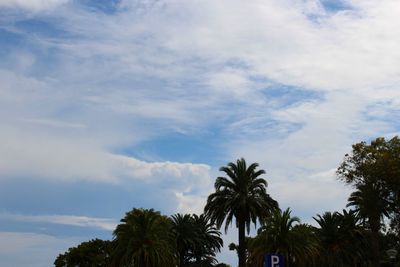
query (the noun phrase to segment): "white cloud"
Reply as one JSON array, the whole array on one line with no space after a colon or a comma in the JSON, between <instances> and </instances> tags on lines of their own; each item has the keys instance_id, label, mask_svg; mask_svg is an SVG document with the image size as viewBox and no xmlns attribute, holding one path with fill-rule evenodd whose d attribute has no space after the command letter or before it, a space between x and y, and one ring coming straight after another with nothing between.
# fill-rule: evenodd
<instances>
[{"instance_id":1,"label":"white cloud","mask_svg":"<svg viewBox=\"0 0 400 267\"><path fill-rule=\"evenodd\" d=\"M323 13L317 14L322 17L316 22L312 22L308 16L308 1L255 1L248 3L241 1L217 2L189 2L184 5L176 3L166 4L163 9L155 7L149 11L142 25L152 37L165 45L179 56L198 56L211 62L223 63L231 59L239 59L255 73L283 83L310 87L319 90L340 89L349 88L364 91L364 88L398 82L397 65L399 53L394 45L399 41L396 36L398 8L394 7L392 1L381 1L373 8L361 11L355 10L327 15ZM178 23L181 19L185 19L185 23ZM357 7L358 2L352 4Z\"/></svg>"},{"instance_id":2,"label":"white cloud","mask_svg":"<svg viewBox=\"0 0 400 267\"><path fill-rule=\"evenodd\" d=\"M297 214L302 214L301 218L308 222L312 222L312 216L323 213L326 211L339 211L345 207L347 199L350 193L350 188L338 182L335 176L334 170L330 170L323 172L314 174L309 177L298 177L278 179L276 178L270 180L270 191L271 195L276 197L280 204L282 209L289 207Z\"/></svg>"},{"instance_id":3,"label":"white cloud","mask_svg":"<svg viewBox=\"0 0 400 267\"><path fill-rule=\"evenodd\" d=\"M253 83L249 80L248 75L246 71L233 69L234 68L228 68L222 71L218 71L215 73L211 73L208 78L208 82L210 87L217 92L221 92L224 95L240 97L243 97L250 92Z\"/></svg>"},{"instance_id":4,"label":"white cloud","mask_svg":"<svg viewBox=\"0 0 400 267\"><path fill-rule=\"evenodd\" d=\"M203 213L204 207L206 203L206 197L203 196L191 195L184 194L183 192L176 192L175 195L178 201L177 212L180 213L198 214L198 215Z\"/></svg>"},{"instance_id":5,"label":"white cloud","mask_svg":"<svg viewBox=\"0 0 400 267\"><path fill-rule=\"evenodd\" d=\"M67 225L85 227L97 228L110 231L113 231L118 223L116 220L108 218L96 218L84 216L60 215L27 215L8 213L0 213L0 220L7 220L25 222L30 222L47 223Z\"/></svg>"},{"instance_id":6,"label":"white cloud","mask_svg":"<svg viewBox=\"0 0 400 267\"><path fill-rule=\"evenodd\" d=\"M335 167L341 156L353 142L370 136L395 132L394 126L386 122L368 121L363 117L365 110L379 101L392 101L400 96L396 86L400 83L398 72L398 15L400 11L395 1L380 1L372 6L370 1L348 1L353 9L332 13L325 12L318 1L259 1L247 2L237 1L195 1L158 3L150 1L141 5L136 2L124 1L113 15L79 9L79 5L63 10L57 17L66 32L79 37L72 39L42 37L34 44L47 48L56 48L61 61L41 79L2 70L2 103L9 111L1 116L12 126L4 131L2 149L10 157L3 160L2 171L11 172L26 164L26 170L44 176L60 176L117 181L121 173L114 165L123 164L128 173L140 172L129 170L137 163L115 158L109 151L153 136L173 131L196 133L193 129L199 129L222 123L228 137L225 143L228 148L242 143L245 149L228 152L227 156L244 155L280 168L292 173L302 168L308 169L310 174ZM312 101L300 99L298 105L286 107L268 106L276 99L261 94L277 83L318 91L327 94L321 99ZM272 119L281 135L265 140ZM40 134L25 124L16 127L13 119L43 126ZM34 67L36 60L22 60L23 73ZM176 177L180 174L170 166L159 166L161 170ZM80 110L57 118L52 114L61 114L62 108ZM57 132L53 128L72 128L68 134ZM236 132L243 136L251 134L251 142L244 142ZM299 125L299 129L286 131L293 124ZM399 108L398 102L393 101L390 108ZM32 5L37 4L51 2L27 1ZM26 135L17 133L23 128Z\"/></svg>"},{"instance_id":7,"label":"white cloud","mask_svg":"<svg viewBox=\"0 0 400 267\"><path fill-rule=\"evenodd\" d=\"M0 135L0 163L0 182L15 179L21 179L27 177L55 182L69 183L83 181L89 181L93 183L112 183L123 187L135 185L146 187L155 187L161 194L165 194L166 204L172 210L178 209L180 211L201 212L198 202L205 199L212 186L211 170L209 165L204 164L182 163L169 161L161 162L147 162L131 157L110 153L100 147L95 143L87 143L83 137L69 136L56 136L45 132L31 131L27 128L23 131L2 125ZM69 129L81 131L80 127L64 127L64 124L56 123L57 130L62 125L62 132ZM177 207L170 207L175 202ZM80 223L85 224L84 217ZM45 127L49 127L47 120ZM50 127L55 126L52 121ZM38 124L43 128L43 123Z\"/></svg>"},{"instance_id":8,"label":"white cloud","mask_svg":"<svg viewBox=\"0 0 400 267\"><path fill-rule=\"evenodd\" d=\"M228 80L245 85L246 78L241 71L233 70L217 78L212 75L216 66L229 64L230 59L240 62L248 69L247 74L254 74L283 83L309 87L316 90L347 89L367 91L373 86L391 85L398 82L397 65L399 54L396 48L398 23L396 18L399 11L394 1L382 1L375 3L373 8L361 1L354 1L350 4L354 9L327 15L316 1L286 1L255 1L248 3L242 1L196 2L186 1L184 5L178 2L158 3L149 2L148 6L139 12L137 4L123 6L128 7L112 16L75 10L73 14L67 13L63 15L66 30L81 36L81 40L49 42L64 49L67 54L80 58L91 59L84 64L96 63L102 58L108 60L109 66L121 73L133 73L167 79L183 79L183 75L205 75L218 91L228 74L232 79ZM103 66L92 68L82 68L78 75L99 72ZM207 68L201 70L197 64L190 61L192 58L205 61ZM316 14L317 20L310 20L309 14ZM111 76L117 74L112 70Z\"/></svg>"},{"instance_id":9,"label":"white cloud","mask_svg":"<svg viewBox=\"0 0 400 267\"><path fill-rule=\"evenodd\" d=\"M0 9L1 7L14 8L21 8L27 10L36 12L40 11L49 10L66 3L70 0L0 0Z\"/></svg>"},{"instance_id":10,"label":"white cloud","mask_svg":"<svg viewBox=\"0 0 400 267\"><path fill-rule=\"evenodd\" d=\"M211 167L205 164L180 163L172 162L145 162L133 158L122 156L113 156L120 161L118 169L124 177L129 177L126 179L136 179L136 183L140 181L151 186L155 186L158 188L164 188L165 192L172 192L177 204L175 208L176 212L185 213L191 213L202 214L207 195L212 191L214 177L211 177Z\"/></svg>"},{"instance_id":11,"label":"white cloud","mask_svg":"<svg viewBox=\"0 0 400 267\"><path fill-rule=\"evenodd\" d=\"M195 176L202 180L201 183L205 185L209 185L209 180L208 180L210 168L208 165L204 164L181 163L173 162L146 162L135 159L130 157L122 156L114 156L116 160L119 160L124 167L125 165L127 173L131 172L130 173L132 177L142 177L144 180L148 177L155 177L159 176L166 177L171 176L173 177L185 179L189 176Z\"/></svg>"},{"instance_id":12,"label":"white cloud","mask_svg":"<svg viewBox=\"0 0 400 267\"><path fill-rule=\"evenodd\" d=\"M78 138L73 140L63 137L57 137L53 135L43 134L36 132L22 132L17 129L9 128L3 126L1 134L2 141L0 144L1 157L0 171L2 179L7 179L7 177L11 177L28 175L32 177L40 177L46 179L67 181L80 179L96 181L107 181L112 182L117 180L110 171L110 156L106 153L98 148Z\"/></svg>"},{"instance_id":13,"label":"white cloud","mask_svg":"<svg viewBox=\"0 0 400 267\"><path fill-rule=\"evenodd\" d=\"M36 267L51 266L58 254L66 251L70 247L80 242L75 238L59 238L47 235L32 233L4 232L0 232L0 266L9 266L18 267L31 266Z\"/></svg>"},{"instance_id":14,"label":"white cloud","mask_svg":"<svg viewBox=\"0 0 400 267\"><path fill-rule=\"evenodd\" d=\"M365 121L362 116L366 99L358 95L353 96L350 92L346 94L339 92L328 94L322 102L316 101L288 107L272 113L276 119L302 125L299 129L283 137L270 136L269 140L262 137L249 140L243 138L238 141L240 145L228 148L233 158L241 156L245 156L248 161L257 161L267 172L266 178L269 183L269 193L278 200L283 208L290 206L296 214L309 219L317 213L321 213L327 210L339 210L345 207L345 203L349 194L349 188L347 188L336 179L334 171L339 165L345 153L350 152L351 144L377 134L377 129L383 132L390 131L390 127L381 122Z\"/></svg>"},{"instance_id":15,"label":"white cloud","mask_svg":"<svg viewBox=\"0 0 400 267\"><path fill-rule=\"evenodd\" d=\"M20 177L26 175L40 179L45 179L53 181L75 181L84 180L96 182L117 183L124 183L132 181L148 183L168 183L176 189L188 192L197 186L202 188L211 186L210 167L204 164L181 163L175 162L146 162L130 157L110 153L93 143L86 143L84 139L51 135L34 131L23 132L9 127L2 126L0 136L1 140L0 147L1 155L0 172L2 180L8 177ZM59 128L60 123L56 123Z\"/></svg>"},{"instance_id":16,"label":"white cloud","mask_svg":"<svg viewBox=\"0 0 400 267\"><path fill-rule=\"evenodd\" d=\"M62 128L85 128L87 127L83 124L77 123L73 123L65 122L49 119L21 119L24 121L29 123L38 124L46 126Z\"/></svg>"}]
</instances>

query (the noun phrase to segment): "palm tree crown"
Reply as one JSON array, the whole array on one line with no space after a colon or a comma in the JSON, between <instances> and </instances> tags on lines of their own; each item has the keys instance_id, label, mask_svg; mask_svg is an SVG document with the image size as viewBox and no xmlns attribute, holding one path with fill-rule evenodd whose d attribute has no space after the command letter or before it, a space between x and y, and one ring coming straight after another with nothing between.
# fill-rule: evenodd
<instances>
[{"instance_id":1,"label":"palm tree crown","mask_svg":"<svg viewBox=\"0 0 400 267\"><path fill-rule=\"evenodd\" d=\"M343 210L342 214L338 212L326 212L322 215L313 218L320 226L315 230L320 244L320 248L317 266L341 266L359 266L360 262L368 263L368 259L366 251L366 244L364 234L359 224L359 219L354 211L350 210L350 211Z\"/></svg>"},{"instance_id":2,"label":"palm tree crown","mask_svg":"<svg viewBox=\"0 0 400 267\"><path fill-rule=\"evenodd\" d=\"M204 215L176 214L171 217L173 224L172 231L175 237L177 250L179 258L179 266L189 266L190 264L205 265L201 263L208 262L212 263L217 262L215 258L216 252L220 251L224 241L220 238L221 233L206 219Z\"/></svg>"},{"instance_id":3,"label":"palm tree crown","mask_svg":"<svg viewBox=\"0 0 400 267\"><path fill-rule=\"evenodd\" d=\"M209 196L205 208L205 213L219 229L225 221L225 230L226 232L233 219L236 218L236 225L239 229L239 267L245 266L245 227L249 233L251 223L255 224L263 218L267 217L271 211L278 208L278 203L269 196L266 191L267 183L264 179L259 177L266 172L263 169L257 170L258 164L254 163L247 167L245 160L242 158L237 160L236 164L231 162L226 166L221 167L219 170L225 173L228 177L217 177L215 184L215 192Z\"/></svg>"},{"instance_id":4,"label":"palm tree crown","mask_svg":"<svg viewBox=\"0 0 400 267\"><path fill-rule=\"evenodd\" d=\"M261 266L263 261L263 256L267 253L277 253L283 255L285 259L285 266L290 266L296 260L296 266L304 266L303 263L310 264L311 260L317 253L317 243L312 229L309 225L301 224L300 220L297 216L292 217L290 209L289 208L282 212L279 210L274 211L269 219L265 221L263 226L258 229L257 237L249 238L249 259L252 266Z\"/></svg>"},{"instance_id":5,"label":"palm tree crown","mask_svg":"<svg viewBox=\"0 0 400 267\"><path fill-rule=\"evenodd\" d=\"M356 191L352 192L348 200L347 207L354 207L354 209L357 214L362 220L365 226L367 226L371 232L371 253L372 257L375 261L374 263L375 265L379 264L380 253L380 249L379 232L381 228L381 223L384 217L388 217L390 209L390 203L384 195L385 191L381 189L377 182L369 181L365 181L365 183L356 185Z\"/></svg>"},{"instance_id":6,"label":"palm tree crown","mask_svg":"<svg viewBox=\"0 0 400 267\"><path fill-rule=\"evenodd\" d=\"M174 253L175 249L173 245L173 237L171 233L171 223L170 219L151 209L134 209L126 214L126 216L121 220L121 224L117 226L114 232L114 240L116 244L113 263L116 266L141 266L146 267L169 266L175 266L175 257Z\"/></svg>"}]
</instances>

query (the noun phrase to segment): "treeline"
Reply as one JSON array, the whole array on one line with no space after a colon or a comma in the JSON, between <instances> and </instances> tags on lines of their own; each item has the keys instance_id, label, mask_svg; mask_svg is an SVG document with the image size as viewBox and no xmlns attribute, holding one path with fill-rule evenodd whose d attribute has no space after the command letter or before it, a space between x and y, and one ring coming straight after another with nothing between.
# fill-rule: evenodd
<instances>
[{"instance_id":1,"label":"treeline","mask_svg":"<svg viewBox=\"0 0 400 267\"><path fill-rule=\"evenodd\" d=\"M274 199L266 191L267 183L261 176L266 173L255 163L248 165L243 158L219 168L225 174L215 180L215 192L208 197L203 215L178 214L168 217L152 209L134 209L128 212L113 232L113 241L105 241L96 239L83 243L58 256L55 261L55 267L85 266L152 267L229 266L223 263L218 263L215 257L223 245L220 229L224 226L226 232L232 223L238 228L238 244L231 243L228 248L236 251L239 259L239 267L263 267L263 257L267 252L283 255L285 266L297 267L357 267L400 266L400 258L397 252L400 248L400 139L396 137L389 140L378 138L369 143L363 142L353 145L351 153L346 154L342 163L337 170L338 179L351 186L353 190L348 199L347 209L320 214L313 217L316 226L301 223L300 219L292 215L290 209L282 210ZM252 224L256 225L260 225L256 237L246 237Z\"/></svg>"},{"instance_id":2,"label":"treeline","mask_svg":"<svg viewBox=\"0 0 400 267\"><path fill-rule=\"evenodd\" d=\"M177 214L170 217L165 216L152 209L137 209L135 208L127 213L113 232L114 238L112 241L96 239L81 243L76 247L71 248L65 253L58 256L54 263L56 267L73 267L77 266L84 267L98 267L119 266L123 267L138 266L189 266L193 267L208 266L216 266L223 267L227 265L217 263L215 257L223 245L221 234L209 220L203 215Z\"/></svg>"}]
</instances>

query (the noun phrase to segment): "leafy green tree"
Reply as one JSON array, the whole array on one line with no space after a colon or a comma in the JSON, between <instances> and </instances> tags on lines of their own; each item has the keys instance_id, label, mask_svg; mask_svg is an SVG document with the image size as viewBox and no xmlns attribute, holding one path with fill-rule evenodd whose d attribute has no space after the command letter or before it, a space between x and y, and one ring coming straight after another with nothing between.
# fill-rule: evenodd
<instances>
[{"instance_id":1,"label":"leafy green tree","mask_svg":"<svg viewBox=\"0 0 400 267\"><path fill-rule=\"evenodd\" d=\"M80 244L76 247L72 247L68 249L68 251L63 254L60 254L56 259L54 263L55 267L77 267L75 266L84 267L94 267L92 266L101 267L107 267L110 265L110 261L112 252L112 242L98 239L94 239Z\"/></svg>"},{"instance_id":2,"label":"leafy green tree","mask_svg":"<svg viewBox=\"0 0 400 267\"><path fill-rule=\"evenodd\" d=\"M399 229L400 199L400 140L397 136L389 140L382 138L378 138L374 140L369 144L365 142L358 143L353 145L351 154L346 154L344 160L337 170L338 177L348 184L352 185L355 189L349 198L349 205L355 207L360 216L364 219L365 224L371 232L371 251L375 266L379 266L379 260L382 254L379 243L379 237L382 224L384 217L391 219L391 224L393 229Z\"/></svg>"},{"instance_id":3,"label":"leafy green tree","mask_svg":"<svg viewBox=\"0 0 400 267\"><path fill-rule=\"evenodd\" d=\"M267 183L264 179L259 177L266 172L263 169L257 170L258 164L254 163L247 167L246 162L243 158L236 161L236 164L231 162L226 166L220 168L220 171L225 173L228 177L217 177L215 184L215 192L208 197L204 212L219 229L225 221L225 229L226 233L229 226L235 217L239 236L239 247L238 251L239 263L239 267L245 267L246 263L245 230L249 233L251 221L255 224L262 218L266 218L271 211L278 208L278 203L268 195L266 191Z\"/></svg>"},{"instance_id":4,"label":"leafy green tree","mask_svg":"<svg viewBox=\"0 0 400 267\"><path fill-rule=\"evenodd\" d=\"M114 237L115 247L113 257L113 266L134 266L147 267L170 266L175 266L176 259L175 256L175 249L173 236L171 233L172 227L172 223L170 219L151 209L137 209L135 208L126 214L114 231Z\"/></svg>"}]
</instances>

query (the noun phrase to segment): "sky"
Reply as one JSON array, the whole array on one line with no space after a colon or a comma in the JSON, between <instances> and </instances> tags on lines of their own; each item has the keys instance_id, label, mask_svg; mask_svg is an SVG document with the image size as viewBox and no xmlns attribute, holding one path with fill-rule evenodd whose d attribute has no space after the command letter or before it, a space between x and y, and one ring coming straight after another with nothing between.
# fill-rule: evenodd
<instances>
[{"instance_id":1,"label":"sky","mask_svg":"<svg viewBox=\"0 0 400 267\"><path fill-rule=\"evenodd\" d=\"M338 181L335 171L352 144L382 136L390 138L398 134L400 113L400 4L395 0L252 0L180 0L0 0L0 266L52 266L56 256L83 241L95 238L111 239L113 229L126 212L134 208L153 208L168 216L177 213L201 213L221 166L242 157L249 162L258 162L265 171L269 194L280 203L282 209L289 208L306 223L313 223L312 217L327 211L342 210L351 189ZM218 260L236 265L236 254L224 249ZM233 226L224 237L226 246L236 240L236 230Z\"/></svg>"}]
</instances>

